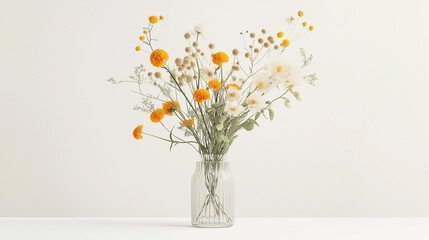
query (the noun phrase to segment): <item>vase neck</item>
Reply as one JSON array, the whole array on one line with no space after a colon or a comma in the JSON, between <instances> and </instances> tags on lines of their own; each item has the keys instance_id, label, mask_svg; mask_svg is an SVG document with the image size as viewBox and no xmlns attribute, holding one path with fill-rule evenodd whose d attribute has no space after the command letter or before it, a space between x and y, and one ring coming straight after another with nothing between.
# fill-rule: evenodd
<instances>
[{"instance_id":1,"label":"vase neck","mask_svg":"<svg viewBox=\"0 0 429 240\"><path fill-rule=\"evenodd\" d=\"M201 160L202 162L206 162L210 161L211 162L225 162L227 159L226 154L201 154Z\"/></svg>"}]
</instances>

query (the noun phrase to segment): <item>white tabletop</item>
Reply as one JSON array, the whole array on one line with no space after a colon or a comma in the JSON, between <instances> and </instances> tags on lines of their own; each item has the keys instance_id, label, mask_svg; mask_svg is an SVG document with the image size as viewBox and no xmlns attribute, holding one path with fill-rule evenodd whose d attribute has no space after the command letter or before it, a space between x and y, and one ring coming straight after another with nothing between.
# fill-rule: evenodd
<instances>
[{"instance_id":1,"label":"white tabletop","mask_svg":"<svg viewBox=\"0 0 429 240\"><path fill-rule=\"evenodd\" d=\"M151 240L166 239L170 240L181 239L227 240L252 239L266 240L275 239L307 240L360 239L365 240L374 239L381 240L385 239L392 240L429 239L429 218L237 218L234 226L230 228L212 229L193 228L190 224L190 219L184 218L0 218L0 240L24 240L28 239L59 240L65 239L92 240L128 239Z\"/></svg>"}]
</instances>

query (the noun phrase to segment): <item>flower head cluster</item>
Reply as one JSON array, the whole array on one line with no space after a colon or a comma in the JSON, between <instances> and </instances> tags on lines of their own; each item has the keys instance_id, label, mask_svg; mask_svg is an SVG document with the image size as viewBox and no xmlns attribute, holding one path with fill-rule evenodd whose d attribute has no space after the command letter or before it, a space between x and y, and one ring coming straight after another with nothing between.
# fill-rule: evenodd
<instances>
[{"instance_id":1,"label":"flower head cluster","mask_svg":"<svg viewBox=\"0 0 429 240\"><path fill-rule=\"evenodd\" d=\"M211 89L216 90L220 89L222 85L218 80L214 79L212 79L212 80L208 82L208 86L209 85Z\"/></svg>"},{"instance_id":2,"label":"flower head cluster","mask_svg":"<svg viewBox=\"0 0 429 240\"><path fill-rule=\"evenodd\" d=\"M142 139L142 134L141 136L143 126L141 125L137 126L133 131L133 135L135 139Z\"/></svg>"},{"instance_id":3,"label":"flower head cluster","mask_svg":"<svg viewBox=\"0 0 429 240\"><path fill-rule=\"evenodd\" d=\"M170 101L163 104L163 109L165 113L166 114L170 116L172 116L175 111L179 109L180 109L180 104L176 101Z\"/></svg>"},{"instance_id":4,"label":"flower head cluster","mask_svg":"<svg viewBox=\"0 0 429 240\"><path fill-rule=\"evenodd\" d=\"M199 89L197 90L193 93L193 97L196 102L201 103L210 98L210 94L207 90L203 89Z\"/></svg>"},{"instance_id":5,"label":"flower head cluster","mask_svg":"<svg viewBox=\"0 0 429 240\"><path fill-rule=\"evenodd\" d=\"M157 49L152 52L150 56L150 60L153 66L158 67L163 67L166 65L165 60L169 59L168 53L165 51L161 49Z\"/></svg>"},{"instance_id":6,"label":"flower head cluster","mask_svg":"<svg viewBox=\"0 0 429 240\"><path fill-rule=\"evenodd\" d=\"M213 63L217 65L218 66L220 66L224 63L229 61L229 58L227 54L223 52L219 52L214 54L212 59Z\"/></svg>"},{"instance_id":7,"label":"flower head cluster","mask_svg":"<svg viewBox=\"0 0 429 240\"><path fill-rule=\"evenodd\" d=\"M159 122L164 118L165 112L165 111L161 109L158 109L154 111L150 116L151 121L155 123L158 122Z\"/></svg>"}]
</instances>

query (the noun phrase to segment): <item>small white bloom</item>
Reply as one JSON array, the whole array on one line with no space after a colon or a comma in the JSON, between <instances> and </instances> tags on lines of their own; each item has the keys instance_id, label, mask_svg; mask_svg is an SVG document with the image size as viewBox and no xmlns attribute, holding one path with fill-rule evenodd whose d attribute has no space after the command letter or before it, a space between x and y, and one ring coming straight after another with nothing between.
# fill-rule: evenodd
<instances>
[{"instance_id":1,"label":"small white bloom","mask_svg":"<svg viewBox=\"0 0 429 240\"><path fill-rule=\"evenodd\" d=\"M291 16L287 18L286 17L286 22L289 26L290 25L294 22L295 18Z\"/></svg>"},{"instance_id":2,"label":"small white bloom","mask_svg":"<svg viewBox=\"0 0 429 240\"><path fill-rule=\"evenodd\" d=\"M227 113L228 114L235 117L239 116L243 111L244 109L241 105L240 103L236 102L228 102L225 107L225 110Z\"/></svg>"},{"instance_id":3,"label":"small white bloom","mask_svg":"<svg viewBox=\"0 0 429 240\"><path fill-rule=\"evenodd\" d=\"M277 86L278 82L277 84L275 77L274 79L272 76L273 75L266 71L262 71L253 77L252 82L252 87L256 89L259 92L263 93L267 93Z\"/></svg>"},{"instance_id":4,"label":"small white bloom","mask_svg":"<svg viewBox=\"0 0 429 240\"><path fill-rule=\"evenodd\" d=\"M204 39L206 39L205 35L206 31L205 30L204 25L200 24L196 25L195 25L193 30L188 31L191 35L196 36L194 35L200 34L198 35Z\"/></svg>"},{"instance_id":5,"label":"small white bloom","mask_svg":"<svg viewBox=\"0 0 429 240\"><path fill-rule=\"evenodd\" d=\"M201 77L205 80L208 81L212 80L214 77L214 69L210 67L203 67L200 72Z\"/></svg>"},{"instance_id":6,"label":"small white bloom","mask_svg":"<svg viewBox=\"0 0 429 240\"><path fill-rule=\"evenodd\" d=\"M227 89L226 97L227 101L232 102L239 101L241 98L241 94L235 87L231 87Z\"/></svg>"},{"instance_id":7,"label":"small white bloom","mask_svg":"<svg viewBox=\"0 0 429 240\"><path fill-rule=\"evenodd\" d=\"M253 112L257 112L261 110L265 105L265 100L261 93L255 92L248 97L245 102L248 104L249 109Z\"/></svg>"},{"instance_id":8,"label":"small white bloom","mask_svg":"<svg viewBox=\"0 0 429 240\"><path fill-rule=\"evenodd\" d=\"M300 85L304 80L301 74L300 68L284 59L280 57L271 58L265 68L267 70L272 74L271 78L279 84L285 89L295 86Z\"/></svg>"}]
</instances>

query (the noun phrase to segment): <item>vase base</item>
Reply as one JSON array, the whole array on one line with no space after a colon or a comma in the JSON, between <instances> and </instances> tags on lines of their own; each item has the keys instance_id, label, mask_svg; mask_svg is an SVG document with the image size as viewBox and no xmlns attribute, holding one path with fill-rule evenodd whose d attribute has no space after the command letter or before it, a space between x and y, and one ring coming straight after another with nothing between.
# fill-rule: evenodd
<instances>
[{"instance_id":1,"label":"vase base","mask_svg":"<svg viewBox=\"0 0 429 240\"><path fill-rule=\"evenodd\" d=\"M234 224L232 223L228 223L229 222L225 223L192 223L193 228L194 227L203 228L225 228L230 227Z\"/></svg>"}]
</instances>

